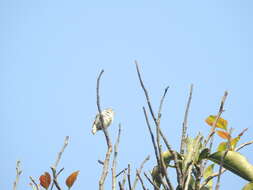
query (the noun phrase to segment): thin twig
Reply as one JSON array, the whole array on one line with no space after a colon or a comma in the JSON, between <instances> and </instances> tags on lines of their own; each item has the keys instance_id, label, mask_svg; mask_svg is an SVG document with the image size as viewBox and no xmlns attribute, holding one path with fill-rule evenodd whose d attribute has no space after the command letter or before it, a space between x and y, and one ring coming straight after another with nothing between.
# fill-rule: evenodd
<instances>
[{"instance_id":1,"label":"thin twig","mask_svg":"<svg viewBox=\"0 0 253 190\"><path fill-rule=\"evenodd\" d=\"M99 89L100 85L100 81L101 77L104 72L104 70L102 70L99 75L97 79L97 89L96 87L97 95L97 106L100 118L100 123L102 124L102 128L105 136L108 148L108 150L111 145L112 147L110 137L109 138L109 133L108 133L106 128L103 126L105 126L104 123L104 119L101 113L102 111L101 112L100 100L100 96L99 92L100 88Z\"/></svg>"},{"instance_id":2,"label":"thin twig","mask_svg":"<svg viewBox=\"0 0 253 190\"><path fill-rule=\"evenodd\" d=\"M239 146L240 147L235 148L235 151L238 151L246 146L253 144L253 141L249 141L249 142L244 143Z\"/></svg>"},{"instance_id":3,"label":"thin twig","mask_svg":"<svg viewBox=\"0 0 253 190\"><path fill-rule=\"evenodd\" d=\"M104 119L101 113L100 98L99 89L100 79L104 71L105 70L102 70L99 75L97 79L97 85L96 89L97 95L97 109L98 107L100 121L102 125L102 129L105 136L106 141L108 149L107 150L105 159L101 176L99 180L99 190L104 190L104 183L108 173L109 167L110 158L112 151L112 145L107 128L104 127Z\"/></svg>"},{"instance_id":4,"label":"thin twig","mask_svg":"<svg viewBox=\"0 0 253 190\"><path fill-rule=\"evenodd\" d=\"M162 114L161 113L164 100L167 93L167 91L169 87L166 87L163 95L160 101L160 105L159 107L156 125L156 137L157 143L159 154L160 165L157 167L159 167L159 171L162 171L163 176L165 176L166 182L169 188L169 189L173 189L173 187L169 179L166 167L165 166L164 160L162 156L162 149L160 143L160 136L162 133L160 127L160 122ZM167 187L166 188L167 190Z\"/></svg>"},{"instance_id":5,"label":"thin twig","mask_svg":"<svg viewBox=\"0 0 253 190\"><path fill-rule=\"evenodd\" d=\"M69 136L66 136L64 142L63 146L60 151L57 155L57 157L55 163L51 168L53 168L56 173L56 170L59 163L63 153L65 150L69 142ZM50 190L52 190L55 184L56 183L52 183L51 188L50 186ZM62 169L57 173L59 174L55 176L57 177L62 171L64 169Z\"/></svg>"},{"instance_id":6,"label":"thin twig","mask_svg":"<svg viewBox=\"0 0 253 190\"><path fill-rule=\"evenodd\" d=\"M148 155L141 164L140 168L138 170L139 173L141 173L145 163L150 159L150 156ZM132 189L133 190L135 189L138 182L138 178L139 179L136 173L136 179L135 177L134 183Z\"/></svg>"},{"instance_id":7,"label":"thin twig","mask_svg":"<svg viewBox=\"0 0 253 190\"><path fill-rule=\"evenodd\" d=\"M211 151L213 142L213 136L215 132L216 126L216 125L221 115L224 111L224 107L223 109L227 96L228 96L228 92L226 91L225 91L221 101L218 113L214 122L213 123L211 130L206 139L204 142L204 147L206 147L209 142L210 141L211 141L209 146L209 150ZM205 160L203 164L203 162L200 163L200 174L201 175L197 176L196 185L199 188L201 177L202 179L204 169L207 163L207 160Z\"/></svg>"},{"instance_id":8,"label":"thin twig","mask_svg":"<svg viewBox=\"0 0 253 190\"><path fill-rule=\"evenodd\" d=\"M104 165L104 162L100 160L97 160L99 164Z\"/></svg>"},{"instance_id":9,"label":"thin twig","mask_svg":"<svg viewBox=\"0 0 253 190\"><path fill-rule=\"evenodd\" d=\"M225 102L228 95L228 93L229 92L225 91L224 96L222 98L219 110L214 123L213 123L211 131L208 136L206 140L204 145L206 146L208 142L209 142L211 138L214 134L215 133L216 125L221 115L224 111L223 107L224 107Z\"/></svg>"},{"instance_id":10,"label":"thin twig","mask_svg":"<svg viewBox=\"0 0 253 190\"><path fill-rule=\"evenodd\" d=\"M52 166L56 169L60 161L62 155L64 151L68 144L69 140L69 136L66 136L64 142L64 144L62 148L58 154L57 157L55 164Z\"/></svg>"},{"instance_id":11,"label":"thin twig","mask_svg":"<svg viewBox=\"0 0 253 190\"><path fill-rule=\"evenodd\" d=\"M155 151L157 160L158 167L160 172L161 170L166 179L166 181L170 189L173 189L172 185L169 179L165 168L162 160L160 160L161 155L160 140L160 134L165 142L166 139L162 133L160 127L160 122L162 105L168 89L168 86L165 90L164 94L161 99L158 114L158 120L155 116L151 103L148 93L147 89L145 87L142 79L141 76L137 61L135 61L136 68L139 80L142 88L144 92L149 109L150 112L156 126L157 142L155 143L157 143ZM170 147L169 144L167 142L166 146ZM163 183L162 183L165 189L166 185ZM147 118L146 115L145 117ZM153 143L153 138L152 141ZM168 149L171 150L170 148ZM145 112L144 113L145 115Z\"/></svg>"},{"instance_id":12,"label":"thin twig","mask_svg":"<svg viewBox=\"0 0 253 190\"><path fill-rule=\"evenodd\" d=\"M184 118L182 130L181 144L180 147L180 154L184 154L185 145L186 141L185 143L187 131L188 126L187 125L189 110L192 98L193 88L193 84L191 84L190 89L190 91L188 101L186 107Z\"/></svg>"},{"instance_id":13,"label":"thin twig","mask_svg":"<svg viewBox=\"0 0 253 190\"><path fill-rule=\"evenodd\" d=\"M114 146L114 156L111 171L112 169L112 190L116 190L116 172L117 162L118 148L120 140L121 129L121 125L119 124L118 136L116 142Z\"/></svg>"},{"instance_id":14,"label":"thin twig","mask_svg":"<svg viewBox=\"0 0 253 190\"><path fill-rule=\"evenodd\" d=\"M154 135L151 128L148 117L145 107L143 107L143 110L147 126L148 126L149 131L153 145L154 151L155 151L156 159L158 164L158 166L160 162L158 154L158 149L156 144Z\"/></svg>"},{"instance_id":15,"label":"thin twig","mask_svg":"<svg viewBox=\"0 0 253 190\"><path fill-rule=\"evenodd\" d=\"M56 173L56 169L53 167L51 167L52 172L53 176L53 183L56 187L58 190L61 190L61 188L57 180L57 176L58 177Z\"/></svg>"},{"instance_id":16,"label":"thin twig","mask_svg":"<svg viewBox=\"0 0 253 190\"><path fill-rule=\"evenodd\" d=\"M129 168L125 168L119 172L116 176L116 178L122 174L123 172L124 174L124 170L125 171Z\"/></svg>"},{"instance_id":17,"label":"thin twig","mask_svg":"<svg viewBox=\"0 0 253 190\"><path fill-rule=\"evenodd\" d=\"M160 190L160 189L152 180L144 171L144 175L153 186L155 190Z\"/></svg>"},{"instance_id":18,"label":"thin twig","mask_svg":"<svg viewBox=\"0 0 253 190\"><path fill-rule=\"evenodd\" d=\"M155 116L154 112L151 105L150 99L148 93L148 92L145 87L142 79L141 76L139 68L137 61L135 61L136 68L139 80L142 88L145 94L148 106L153 119L155 122L156 124L157 120Z\"/></svg>"},{"instance_id":19,"label":"thin twig","mask_svg":"<svg viewBox=\"0 0 253 190\"><path fill-rule=\"evenodd\" d=\"M136 174L140 181L142 186L143 190L146 190L146 188L142 179L138 170L136 170Z\"/></svg>"},{"instance_id":20,"label":"thin twig","mask_svg":"<svg viewBox=\"0 0 253 190\"><path fill-rule=\"evenodd\" d=\"M131 181L131 171L130 164L128 164L128 175L127 173L128 182L129 190L132 190Z\"/></svg>"},{"instance_id":21,"label":"thin twig","mask_svg":"<svg viewBox=\"0 0 253 190\"><path fill-rule=\"evenodd\" d=\"M123 176L122 183L123 189L126 183L127 173L126 170L129 168L125 168L127 169L123 171Z\"/></svg>"},{"instance_id":22,"label":"thin twig","mask_svg":"<svg viewBox=\"0 0 253 190\"><path fill-rule=\"evenodd\" d=\"M21 163L19 159L16 163L16 176L15 180L13 184L13 190L16 190L17 189L18 181L19 183L19 178L22 172L20 168L20 163Z\"/></svg>"},{"instance_id":23,"label":"thin twig","mask_svg":"<svg viewBox=\"0 0 253 190\"><path fill-rule=\"evenodd\" d=\"M218 176L216 185L215 190L219 190L220 184L221 174L225 158L228 153L229 149L230 151L231 145L231 139L232 127L229 131L228 139L227 144L226 150L223 156L222 157L220 164Z\"/></svg>"},{"instance_id":24,"label":"thin twig","mask_svg":"<svg viewBox=\"0 0 253 190\"><path fill-rule=\"evenodd\" d=\"M211 175L207 178L205 179L203 183L200 187L200 189L207 185L209 181L218 176L219 174L219 172L218 172L216 173L215 173ZM227 172L227 170L223 168L220 175L222 175L226 170Z\"/></svg>"},{"instance_id":25,"label":"thin twig","mask_svg":"<svg viewBox=\"0 0 253 190\"><path fill-rule=\"evenodd\" d=\"M32 176L29 176L30 179L36 188L36 190L40 190L39 186L38 185L35 181Z\"/></svg>"},{"instance_id":26,"label":"thin twig","mask_svg":"<svg viewBox=\"0 0 253 190\"><path fill-rule=\"evenodd\" d=\"M65 169L63 168L62 168L57 172L56 177L60 175L60 173Z\"/></svg>"},{"instance_id":27,"label":"thin twig","mask_svg":"<svg viewBox=\"0 0 253 190\"><path fill-rule=\"evenodd\" d=\"M161 116L161 114L163 103L167 93L169 86L167 86L164 91L164 93L161 99L160 104L158 111L158 117L157 115L158 120L157 118L159 124Z\"/></svg>"},{"instance_id":28,"label":"thin twig","mask_svg":"<svg viewBox=\"0 0 253 190\"><path fill-rule=\"evenodd\" d=\"M120 189L120 190L124 190L124 188L120 181L118 182Z\"/></svg>"}]
</instances>

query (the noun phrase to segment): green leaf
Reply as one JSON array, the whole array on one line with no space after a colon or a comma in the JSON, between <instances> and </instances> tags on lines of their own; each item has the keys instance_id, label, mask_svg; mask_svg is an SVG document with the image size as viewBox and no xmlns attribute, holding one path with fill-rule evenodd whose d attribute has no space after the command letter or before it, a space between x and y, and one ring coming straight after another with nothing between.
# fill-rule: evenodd
<instances>
[{"instance_id":1,"label":"green leaf","mask_svg":"<svg viewBox=\"0 0 253 190\"><path fill-rule=\"evenodd\" d=\"M208 157L208 159L218 164L220 164L222 159L225 158L224 159L223 163L223 167L229 170L235 174L249 181L253 181L253 165L251 165L245 157L239 153L234 151L228 151L226 157L224 158L224 155L226 151L219 152L219 151L212 154Z\"/></svg>"},{"instance_id":2,"label":"green leaf","mask_svg":"<svg viewBox=\"0 0 253 190\"><path fill-rule=\"evenodd\" d=\"M217 151L221 151L219 152L227 150L227 142L223 142L221 143L220 143L217 149Z\"/></svg>"},{"instance_id":3,"label":"green leaf","mask_svg":"<svg viewBox=\"0 0 253 190\"><path fill-rule=\"evenodd\" d=\"M199 134L198 136L193 139L193 138L188 137L186 140L186 151L184 156L183 165L183 171L184 173L187 169L187 168L191 162L196 163L198 161L200 152L202 150L202 146L201 142L203 137Z\"/></svg>"},{"instance_id":4,"label":"green leaf","mask_svg":"<svg viewBox=\"0 0 253 190\"><path fill-rule=\"evenodd\" d=\"M237 137L231 140L231 144L230 147L231 145L231 150L233 150L237 147L236 146L240 139L240 136Z\"/></svg>"},{"instance_id":5,"label":"green leaf","mask_svg":"<svg viewBox=\"0 0 253 190\"><path fill-rule=\"evenodd\" d=\"M249 183L244 186L242 190L253 190L253 182L251 183Z\"/></svg>"},{"instance_id":6,"label":"green leaf","mask_svg":"<svg viewBox=\"0 0 253 190\"><path fill-rule=\"evenodd\" d=\"M213 172L214 164L212 164L208 166L204 171L204 176L203 174L204 179L206 179L213 174ZM213 181L214 180L210 180L207 184L206 186L211 189L212 189Z\"/></svg>"}]
</instances>

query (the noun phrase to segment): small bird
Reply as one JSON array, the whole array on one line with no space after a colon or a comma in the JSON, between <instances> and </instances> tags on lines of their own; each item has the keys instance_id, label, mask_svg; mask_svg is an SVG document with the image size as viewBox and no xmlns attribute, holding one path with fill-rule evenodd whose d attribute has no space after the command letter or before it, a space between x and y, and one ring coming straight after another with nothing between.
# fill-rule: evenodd
<instances>
[{"instance_id":1,"label":"small bird","mask_svg":"<svg viewBox=\"0 0 253 190\"><path fill-rule=\"evenodd\" d=\"M114 118L114 114L115 114L113 109L109 108L104 110L101 113L102 116L104 121L104 126L105 128L109 127L111 123L112 123ZM94 135L98 130L102 130L102 125L100 121L99 113L98 113L95 118L95 120L92 127L92 134Z\"/></svg>"}]
</instances>

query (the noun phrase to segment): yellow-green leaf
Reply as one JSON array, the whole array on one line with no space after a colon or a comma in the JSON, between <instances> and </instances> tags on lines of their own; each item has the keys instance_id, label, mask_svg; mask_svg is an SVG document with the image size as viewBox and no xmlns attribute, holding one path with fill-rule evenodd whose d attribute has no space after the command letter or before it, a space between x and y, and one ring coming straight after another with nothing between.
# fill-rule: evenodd
<instances>
[{"instance_id":1,"label":"yellow-green leaf","mask_svg":"<svg viewBox=\"0 0 253 190\"><path fill-rule=\"evenodd\" d=\"M213 172L214 164L212 164L208 166L204 171L204 176L203 174L204 179L206 179L213 174ZM214 180L211 180L207 183L207 187L211 189L212 189L213 181Z\"/></svg>"},{"instance_id":2,"label":"yellow-green leaf","mask_svg":"<svg viewBox=\"0 0 253 190\"><path fill-rule=\"evenodd\" d=\"M240 136L237 137L232 139L230 143L231 143L230 146L231 146L231 150L234 150L235 149L237 144L240 139Z\"/></svg>"},{"instance_id":3,"label":"yellow-green leaf","mask_svg":"<svg viewBox=\"0 0 253 190\"><path fill-rule=\"evenodd\" d=\"M223 151L227 150L227 142L221 142L218 147L217 150L218 151L220 152Z\"/></svg>"},{"instance_id":4,"label":"yellow-green leaf","mask_svg":"<svg viewBox=\"0 0 253 190\"><path fill-rule=\"evenodd\" d=\"M227 128L228 122L224 119L220 117L217 122L216 125L217 128L221 128L222 129L227 130ZM213 115L211 115L205 120L206 122L209 126L213 126L217 116Z\"/></svg>"}]
</instances>

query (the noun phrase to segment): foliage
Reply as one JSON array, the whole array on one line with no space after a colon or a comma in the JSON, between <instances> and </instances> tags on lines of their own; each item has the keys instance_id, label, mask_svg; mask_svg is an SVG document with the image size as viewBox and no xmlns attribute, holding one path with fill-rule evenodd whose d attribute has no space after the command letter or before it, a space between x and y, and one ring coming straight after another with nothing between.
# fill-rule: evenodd
<instances>
[{"instance_id":1,"label":"foliage","mask_svg":"<svg viewBox=\"0 0 253 190\"><path fill-rule=\"evenodd\" d=\"M144 84L141 76L139 67L137 62L135 62L138 76L140 84L145 96L149 112L143 106L143 112L152 142L156 163L149 174L142 172L145 162L149 160L149 156L145 159L135 174L134 184L131 181L131 168L129 164L127 168L116 174L118 147L120 140L121 129L120 126L116 143L112 145L107 128L111 123L107 125L104 120L100 104L99 86L101 77L104 71L101 71L97 80L97 102L98 114L95 121L101 123L100 127L105 136L107 147L106 155L104 160L99 162L103 167L98 184L99 190L104 190L104 183L107 178L111 161L111 157L113 157L111 166L112 176L112 190L116 190L117 185L120 190L126 190L124 189L134 190L139 181L143 190L149 189L146 187L151 186L156 190L164 189L165 190L211 190L213 189L218 190L220 186L221 177L224 172L229 171L244 179L249 182L243 188L243 190L253 190L253 166L247 161L246 157L237 152L242 148L253 143L253 141L247 142L237 146L246 130L246 129L234 137L231 133L233 128L229 128L228 121L221 117L223 109L228 94L226 91L221 100L220 106L217 114L213 114L207 117L205 121L211 128L206 138L200 133L193 137L187 134L187 121L193 90L193 84L191 86L183 123L182 134L180 150L174 150L170 145L163 133L160 124L162 108L163 104L168 88L166 88L160 102L158 111L156 114L152 107L148 92ZM51 167L52 175L46 172L39 177L39 184L31 177L31 187L35 190L40 190L42 186L45 190L57 188L57 190L63 190L57 179L64 169L57 170L57 166L68 143L69 136L65 138L64 144L61 150L58 154L55 164ZM70 174L67 178L65 182L68 189L72 188L79 174L79 170ZM21 173L19 162L17 162L17 173L13 188L15 190ZM172 183L170 177L167 172L174 169L176 172L177 181ZM220 139L223 141L216 147L212 148L214 139ZM153 130L148 115L150 113L151 117L154 122L154 128ZM118 176L122 176L122 180L118 180ZM214 181L215 177L217 180L216 185ZM146 180L142 179L144 174ZM176 183L176 187L172 186Z\"/></svg>"}]
</instances>

